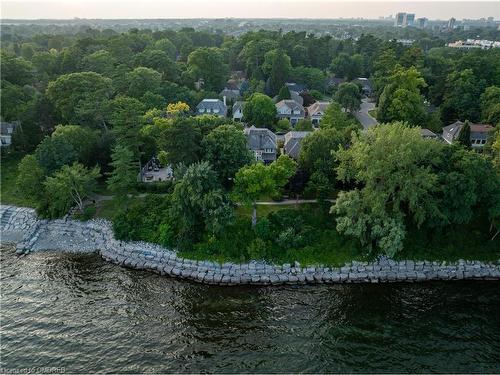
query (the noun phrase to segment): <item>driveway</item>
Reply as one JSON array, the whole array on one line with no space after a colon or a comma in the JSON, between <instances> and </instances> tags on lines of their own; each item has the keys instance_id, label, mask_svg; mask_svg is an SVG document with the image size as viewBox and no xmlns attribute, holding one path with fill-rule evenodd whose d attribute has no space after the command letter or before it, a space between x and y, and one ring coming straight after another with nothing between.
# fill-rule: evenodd
<instances>
[{"instance_id":1,"label":"driveway","mask_svg":"<svg viewBox=\"0 0 500 375\"><path fill-rule=\"evenodd\" d=\"M375 107L375 103L371 102L366 98L365 97L362 101L360 110L355 114L355 116L361 124L365 130L369 128L378 124L377 120L371 116L368 112L369 111L374 109Z\"/></svg>"}]
</instances>

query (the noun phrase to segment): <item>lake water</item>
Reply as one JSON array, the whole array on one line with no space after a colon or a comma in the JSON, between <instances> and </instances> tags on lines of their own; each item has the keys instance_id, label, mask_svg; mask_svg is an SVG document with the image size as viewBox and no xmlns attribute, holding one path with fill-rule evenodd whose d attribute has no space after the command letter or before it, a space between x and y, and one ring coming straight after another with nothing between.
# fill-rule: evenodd
<instances>
[{"instance_id":1,"label":"lake water","mask_svg":"<svg viewBox=\"0 0 500 375\"><path fill-rule=\"evenodd\" d=\"M69 373L106 372L134 373L143 372L403 372L500 372L500 282L439 282L411 284L292 286L288 287L213 287L181 281L146 272L125 269L105 262L95 255L40 253L18 258L11 247L3 247L1 253L1 373L36 368Z\"/></svg>"}]
</instances>

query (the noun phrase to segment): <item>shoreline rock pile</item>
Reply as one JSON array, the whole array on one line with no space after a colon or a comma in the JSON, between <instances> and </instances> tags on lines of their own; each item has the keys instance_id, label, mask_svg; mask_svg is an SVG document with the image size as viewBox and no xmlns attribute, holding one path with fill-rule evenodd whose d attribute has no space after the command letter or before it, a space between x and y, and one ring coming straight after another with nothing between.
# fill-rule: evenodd
<instances>
[{"instance_id":1,"label":"shoreline rock pile","mask_svg":"<svg viewBox=\"0 0 500 375\"><path fill-rule=\"evenodd\" d=\"M106 260L125 267L152 271L160 274L212 285L270 285L293 284L345 283L411 282L437 280L487 279L500 281L500 260L495 262L466 261L462 260L452 263L407 260L397 261L384 257L371 262L352 261L340 267L311 266L302 268L300 263L276 265L253 261L245 264L227 263L220 264L208 261L198 261L179 257L176 252L155 244L140 242L128 242L115 239L111 223L107 220L97 219L84 222L70 219L46 220L39 220L32 209L1 205L0 210L1 234L1 242L15 242L17 254L49 250L70 252L97 253Z\"/></svg>"}]
</instances>

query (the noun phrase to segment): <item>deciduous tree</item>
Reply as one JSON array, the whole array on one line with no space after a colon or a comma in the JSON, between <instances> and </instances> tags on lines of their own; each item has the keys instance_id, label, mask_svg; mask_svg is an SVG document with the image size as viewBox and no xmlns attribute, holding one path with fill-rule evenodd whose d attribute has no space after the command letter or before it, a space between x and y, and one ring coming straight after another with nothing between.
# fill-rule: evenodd
<instances>
[{"instance_id":1,"label":"deciduous tree","mask_svg":"<svg viewBox=\"0 0 500 375\"><path fill-rule=\"evenodd\" d=\"M247 141L245 135L233 125L222 125L213 130L203 139L202 144L204 159L208 161L215 170L224 186L228 186L238 170L245 165L251 162L253 158L247 147Z\"/></svg>"},{"instance_id":2,"label":"deciduous tree","mask_svg":"<svg viewBox=\"0 0 500 375\"><path fill-rule=\"evenodd\" d=\"M44 216L52 217L59 217L67 213L71 207L76 205L80 212L83 212L84 204L84 200L94 192L96 187L96 180L100 175L98 166L92 169L88 169L78 163L71 165L65 165L51 177L48 176L44 184L45 188L45 196L44 203L42 207L42 212Z\"/></svg>"},{"instance_id":3,"label":"deciduous tree","mask_svg":"<svg viewBox=\"0 0 500 375\"><path fill-rule=\"evenodd\" d=\"M258 93L254 93L249 99L245 106L243 110L244 117L247 122L258 127L266 127L271 128L276 120L276 116L277 112L275 104L270 97L266 95Z\"/></svg>"}]
</instances>

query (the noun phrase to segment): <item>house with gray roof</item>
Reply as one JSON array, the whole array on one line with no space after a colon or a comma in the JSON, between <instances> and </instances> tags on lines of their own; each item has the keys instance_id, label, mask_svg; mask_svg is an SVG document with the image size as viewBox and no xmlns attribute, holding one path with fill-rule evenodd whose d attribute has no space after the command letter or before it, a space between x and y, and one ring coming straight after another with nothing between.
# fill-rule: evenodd
<instances>
[{"instance_id":1,"label":"house with gray roof","mask_svg":"<svg viewBox=\"0 0 500 375\"><path fill-rule=\"evenodd\" d=\"M242 121L243 117L243 112L246 102L242 101L236 101L233 106L232 109L232 115L233 121L240 122Z\"/></svg>"},{"instance_id":2,"label":"house with gray roof","mask_svg":"<svg viewBox=\"0 0 500 375\"><path fill-rule=\"evenodd\" d=\"M1 121L3 122L0 122L1 147L5 147L10 145L12 142L12 135L14 134L15 130L20 124L19 122L7 122Z\"/></svg>"},{"instance_id":3,"label":"house with gray roof","mask_svg":"<svg viewBox=\"0 0 500 375\"><path fill-rule=\"evenodd\" d=\"M337 89L342 83L346 82L346 80L345 78L335 77L330 77L326 79L326 87L330 90Z\"/></svg>"},{"instance_id":4,"label":"house with gray roof","mask_svg":"<svg viewBox=\"0 0 500 375\"><path fill-rule=\"evenodd\" d=\"M422 138L429 139L439 139L439 136L430 130L425 128L421 128L420 130Z\"/></svg>"},{"instance_id":5,"label":"house with gray roof","mask_svg":"<svg viewBox=\"0 0 500 375\"><path fill-rule=\"evenodd\" d=\"M361 88L362 94L368 97L371 97L373 93L373 85L370 79L362 77L355 79L353 82L361 85Z\"/></svg>"},{"instance_id":6,"label":"house with gray roof","mask_svg":"<svg viewBox=\"0 0 500 375\"><path fill-rule=\"evenodd\" d=\"M278 119L285 119L289 120L293 127L299 120L306 118L305 117L305 112L304 107L300 104L293 100L289 99L287 100L283 100L277 103L276 102L277 116Z\"/></svg>"},{"instance_id":7,"label":"house with gray roof","mask_svg":"<svg viewBox=\"0 0 500 375\"><path fill-rule=\"evenodd\" d=\"M256 128L254 125L249 128L245 128L244 132L247 138L247 145L249 150L252 151L257 161L262 161L267 164L272 162L276 160L277 142L276 136L273 132L266 128Z\"/></svg>"},{"instance_id":8,"label":"house with gray roof","mask_svg":"<svg viewBox=\"0 0 500 375\"><path fill-rule=\"evenodd\" d=\"M196 115L214 115L222 117L226 117L227 113L227 108L226 104L222 101L218 99L204 99L196 106Z\"/></svg>"},{"instance_id":9,"label":"house with gray roof","mask_svg":"<svg viewBox=\"0 0 500 375\"><path fill-rule=\"evenodd\" d=\"M313 132L307 131L291 131L286 133L284 137L284 153L294 159L298 159L300 153L301 145L302 140L307 136Z\"/></svg>"},{"instance_id":10,"label":"house with gray roof","mask_svg":"<svg viewBox=\"0 0 500 375\"><path fill-rule=\"evenodd\" d=\"M491 125L483 124L478 124L470 123L470 139L471 147L478 149L482 148L486 143L488 139L493 128ZM443 127L442 137L444 141L450 144L454 143L457 139L465 123L460 121L456 121L456 122L445 127Z\"/></svg>"},{"instance_id":11,"label":"house with gray roof","mask_svg":"<svg viewBox=\"0 0 500 375\"><path fill-rule=\"evenodd\" d=\"M291 92L292 91L299 93L307 91L307 88L305 84L303 84L292 82L288 82L284 84L288 87L288 88Z\"/></svg>"},{"instance_id":12,"label":"house with gray roof","mask_svg":"<svg viewBox=\"0 0 500 375\"><path fill-rule=\"evenodd\" d=\"M228 102L234 102L241 98L241 97L239 89L232 89L224 88L219 94L219 95L221 98L225 98Z\"/></svg>"},{"instance_id":13,"label":"house with gray roof","mask_svg":"<svg viewBox=\"0 0 500 375\"><path fill-rule=\"evenodd\" d=\"M303 105L304 101L304 99L298 92L291 90L290 91L290 100L292 100L296 102L301 105ZM273 101L277 102L278 98L278 95L277 95L273 97Z\"/></svg>"},{"instance_id":14,"label":"house with gray roof","mask_svg":"<svg viewBox=\"0 0 500 375\"><path fill-rule=\"evenodd\" d=\"M308 118L312 121L313 126L319 126L320 121L324 115L328 106L330 105L330 102L326 101L317 101L307 108L307 114Z\"/></svg>"}]
</instances>

